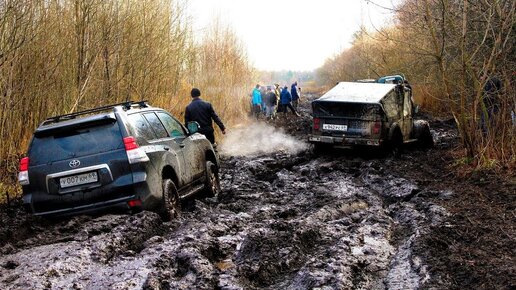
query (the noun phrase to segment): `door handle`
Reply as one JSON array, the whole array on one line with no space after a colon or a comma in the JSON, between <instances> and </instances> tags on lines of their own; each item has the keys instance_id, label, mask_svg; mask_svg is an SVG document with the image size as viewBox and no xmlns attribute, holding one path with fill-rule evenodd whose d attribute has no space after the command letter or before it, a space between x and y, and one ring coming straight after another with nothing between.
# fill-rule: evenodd
<instances>
[{"instance_id":1,"label":"door handle","mask_svg":"<svg viewBox=\"0 0 516 290\"><path fill-rule=\"evenodd\" d=\"M184 149L185 145L184 143L180 143L179 145L182 149L183 147Z\"/></svg>"},{"instance_id":2,"label":"door handle","mask_svg":"<svg viewBox=\"0 0 516 290\"><path fill-rule=\"evenodd\" d=\"M166 146L165 145L164 150L169 151L170 149L170 148Z\"/></svg>"}]
</instances>

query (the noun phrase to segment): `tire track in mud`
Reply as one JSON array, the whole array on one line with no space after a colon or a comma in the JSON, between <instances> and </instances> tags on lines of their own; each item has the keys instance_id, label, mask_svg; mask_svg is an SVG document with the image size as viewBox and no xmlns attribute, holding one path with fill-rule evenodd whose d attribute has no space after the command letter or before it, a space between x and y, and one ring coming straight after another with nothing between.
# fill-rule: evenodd
<instances>
[{"instance_id":1,"label":"tire track in mud","mask_svg":"<svg viewBox=\"0 0 516 290\"><path fill-rule=\"evenodd\" d=\"M338 156L314 157L308 150L295 155L281 153L250 157L230 157L223 160L221 174L223 191L220 197L187 202L182 218L164 224L155 213L145 212L131 216L108 215L96 218L75 217L70 220L48 225L38 240L38 234L24 241L20 241L0 257L0 289L38 288L167 289L308 289L316 287L323 289L418 289L429 278L423 257L414 256L411 249L426 232L429 226L440 223L446 214L443 209L425 200L424 196L444 194L428 191L401 177L391 175L385 168L385 163L394 162L388 159L370 160Z\"/></svg>"}]
</instances>

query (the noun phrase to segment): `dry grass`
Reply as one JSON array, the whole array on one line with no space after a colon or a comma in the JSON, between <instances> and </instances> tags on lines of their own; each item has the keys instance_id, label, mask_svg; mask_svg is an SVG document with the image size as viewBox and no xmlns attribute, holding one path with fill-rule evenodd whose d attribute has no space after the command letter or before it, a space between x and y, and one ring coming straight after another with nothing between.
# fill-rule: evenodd
<instances>
[{"instance_id":1,"label":"dry grass","mask_svg":"<svg viewBox=\"0 0 516 290\"><path fill-rule=\"evenodd\" d=\"M190 91L194 86L202 90L203 98L211 102L223 120L229 125L245 118L244 101L252 82L253 72L249 65L245 51L232 30L216 21L199 42L195 40L184 1L174 0L139 1L135 0L123 1L73 0L55 1L36 0L32 1L12 1L11 5L0 7L0 114L0 180L3 184L2 191L20 192L10 185L15 184L19 157L24 154L34 129L47 117L129 100L149 100L152 105L166 108L182 121L184 108L190 101Z\"/></svg>"}]
</instances>

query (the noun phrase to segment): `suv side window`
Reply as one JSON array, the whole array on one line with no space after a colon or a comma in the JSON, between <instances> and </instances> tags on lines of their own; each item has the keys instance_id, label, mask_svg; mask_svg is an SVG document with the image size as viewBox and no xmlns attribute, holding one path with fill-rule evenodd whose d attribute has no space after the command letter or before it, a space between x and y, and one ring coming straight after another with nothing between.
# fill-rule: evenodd
<instances>
[{"instance_id":1,"label":"suv side window","mask_svg":"<svg viewBox=\"0 0 516 290\"><path fill-rule=\"evenodd\" d=\"M167 132L163 126L163 125L156 115L155 113L145 113L144 116L147 120L159 139L163 138L167 138L168 136Z\"/></svg>"},{"instance_id":2,"label":"suv side window","mask_svg":"<svg viewBox=\"0 0 516 290\"><path fill-rule=\"evenodd\" d=\"M142 116L141 114L137 113L136 114L132 114L127 116L130 123L136 132L133 132L137 135L136 138L139 139L151 140L156 139L156 135L155 134L148 123Z\"/></svg>"},{"instance_id":3,"label":"suv side window","mask_svg":"<svg viewBox=\"0 0 516 290\"><path fill-rule=\"evenodd\" d=\"M160 119L171 137L176 138L184 138L186 135L186 131L185 133L184 129L181 124L168 114L164 112L157 112L157 114Z\"/></svg>"}]
</instances>

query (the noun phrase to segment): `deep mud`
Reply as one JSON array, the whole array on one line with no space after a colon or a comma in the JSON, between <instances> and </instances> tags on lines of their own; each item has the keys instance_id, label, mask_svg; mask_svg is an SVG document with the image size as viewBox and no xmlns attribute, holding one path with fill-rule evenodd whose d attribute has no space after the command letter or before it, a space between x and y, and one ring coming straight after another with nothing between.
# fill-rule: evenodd
<instances>
[{"instance_id":1,"label":"deep mud","mask_svg":"<svg viewBox=\"0 0 516 290\"><path fill-rule=\"evenodd\" d=\"M18 205L1 208L2 225L0 233L0 289L71 289L380 289L509 288L514 277L514 233L512 227L503 229L512 240L513 245L496 245L506 252L506 257L498 257L498 264L487 261L485 266L495 266L494 271L502 270L505 277L493 282L489 279L491 272L479 272L473 267L461 264L460 239L453 239L459 233L455 217L460 210L457 199L460 186L453 186L454 175L445 166L449 161L443 153L457 144L456 134L449 122L433 122L437 148L425 152L410 148L400 159L369 157L368 152L333 152L323 156L314 156L306 146L294 153L282 150L276 153L246 152L247 156L222 156L221 178L223 191L218 197L184 202L182 215L179 219L164 223L155 213L145 212L134 215L108 215L97 217L76 217L60 221L48 221L24 215ZM303 118L283 118L271 123L301 140L309 123L307 108L302 108ZM504 216L514 226L514 199L508 194L513 216ZM450 267L451 256L458 263L460 274ZM469 275L478 280L460 280L461 275ZM487 284L479 277L482 273L486 275Z\"/></svg>"}]
</instances>

